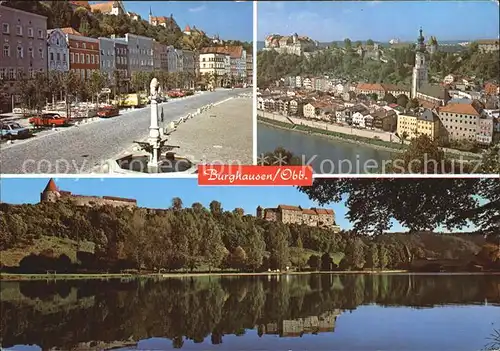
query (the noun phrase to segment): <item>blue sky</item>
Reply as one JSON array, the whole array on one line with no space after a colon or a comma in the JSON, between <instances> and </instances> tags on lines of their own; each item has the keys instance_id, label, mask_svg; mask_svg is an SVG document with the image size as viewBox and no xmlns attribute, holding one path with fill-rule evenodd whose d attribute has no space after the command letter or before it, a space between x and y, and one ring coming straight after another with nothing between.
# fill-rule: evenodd
<instances>
[{"instance_id":1,"label":"blue sky","mask_svg":"<svg viewBox=\"0 0 500 351\"><path fill-rule=\"evenodd\" d=\"M245 213L255 215L256 206L269 207L275 207L280 204L295 205L305 207L318 207L319 205L293 187L243 187L225 186L203 187L197 185L197 179L188 179L130 178L126 179L118 178L109 178L105 179L93 178L79 179L75 178L54 179L59 189L82 195L109 196L116 196L136 199L140 207L159 208L169 208L172 197L181 197L186 208L195 202L201 202L206 208L213 199L221 202L224 210L232 210L237 207L243 208ZM39 202L40 195L50 178L5 178L0 180L0 201L7 203L18 204ZM343 203L333 203L326 206L335 210L337 223L343 229L349 229L353 226L345 217L347 210ZM390 231L407 231L398 223L393 220L393 226ZM471 228L464 228L464 232Z\"/></svg>"},{"instance_id":2,"label":"blue sky","mask_svg":"<svg viewBox=\"0 0 500 351\"><path fill-rule=\"evenodd\" d=\"M491 0L479 1L331 1L327 2L316 1L268 1L258 2L258 40L263 40L266 35L274 33L285 35L289 35L295 32L301 35L305 35L321 42L326 42L342 40L349 38L353 40L366 40L387 41L393 38L398 38L402 40L416 40L421 25L426 38L433 34L439 41L452 40L465 40L497 38L499 34L499 5Z\"/></svg>"},{"instance_id":3,"label":"blue sky","mask_svg":"<svg viewBox=\"0 0 500 351\"><path fill-rule=\"evenodd\" d=\"M209 37L218 34L223 39L228 39L246 41L253 41L253 6L252 2L212 1L124 1L126 10L137 13L144 19L148 19L150 7L154 16L164 16L169 17L172 13L174 18L183 31L186 25L194 26L204 31Z\"/></svg>"}]
</instances>

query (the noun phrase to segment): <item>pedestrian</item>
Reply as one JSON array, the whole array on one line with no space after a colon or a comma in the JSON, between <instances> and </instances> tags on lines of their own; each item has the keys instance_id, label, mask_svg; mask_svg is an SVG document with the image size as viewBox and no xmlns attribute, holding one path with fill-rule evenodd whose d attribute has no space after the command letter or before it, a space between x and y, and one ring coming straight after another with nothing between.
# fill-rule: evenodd
<instances>
[{"instance_id":1,"label":"pedestrian","mask_svg":"<svg viewBox=\"0 0 500 351\"><path fill-rule=\"evenodd\" d=\"M163 108L162 106L161 113L161 121L163 124L164 120L164 113Z\"/></svg>"}]
</instances>

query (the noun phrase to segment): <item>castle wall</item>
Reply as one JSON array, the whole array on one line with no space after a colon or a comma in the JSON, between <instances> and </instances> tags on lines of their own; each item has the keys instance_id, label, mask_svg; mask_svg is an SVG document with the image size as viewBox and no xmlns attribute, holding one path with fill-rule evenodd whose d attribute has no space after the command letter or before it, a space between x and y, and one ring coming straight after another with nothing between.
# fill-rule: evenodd
<instances>
[{"instance_id":1,"label":"castle wall","mask_svg":"<svg viewBox=\"0 0 500 351\"><path fill-rule=\"evenodd\" d=\"M125 201L107 199L98 197L90 196L72 196L70 200L78 206L102 206L107 205L115 207L131 207L129 208L137 207L136 203Z\"/></svg>"}]
</instances>

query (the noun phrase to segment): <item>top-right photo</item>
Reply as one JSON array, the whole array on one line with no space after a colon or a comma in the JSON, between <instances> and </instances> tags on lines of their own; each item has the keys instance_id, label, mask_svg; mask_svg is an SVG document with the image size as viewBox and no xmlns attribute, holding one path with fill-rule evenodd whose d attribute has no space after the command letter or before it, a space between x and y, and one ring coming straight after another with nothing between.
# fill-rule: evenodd
<instances>
[{"instance_id":1,"label":"top-right photo","mask_svg":"<svg viewBox=\"0 0 500 351\"><path fill-rule=\"evenodd\" d=\"M258 3L257 71L258 163L262 165L308 164L319 174L500 174L500 80L499 1L332 1L326 2L270 1Z\"/></svg>"}]
</instances>

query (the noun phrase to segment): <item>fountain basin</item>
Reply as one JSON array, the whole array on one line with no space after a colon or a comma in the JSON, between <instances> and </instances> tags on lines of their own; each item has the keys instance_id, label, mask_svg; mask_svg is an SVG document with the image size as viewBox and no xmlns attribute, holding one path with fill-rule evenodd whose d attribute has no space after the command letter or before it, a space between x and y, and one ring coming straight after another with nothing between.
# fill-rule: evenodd
<instances>
[{"instance_id":1,"label":"fountain basin","mask_svg":"<svg viewBox=\"0 0 500 351\"><path fill-rule=\"evenodd\" d=\"M149 155L130 155L114 160L110 160L104 168L102 172L106 173L129 174L131 175L136 174L173 174L177 175L182 174L197 174L197 167L195 163L187 158L186 157L178 156L172 153L168 153L160 157L157 172L152 172L148 165L150 157Z\"/></svg>"}]
</instances>

